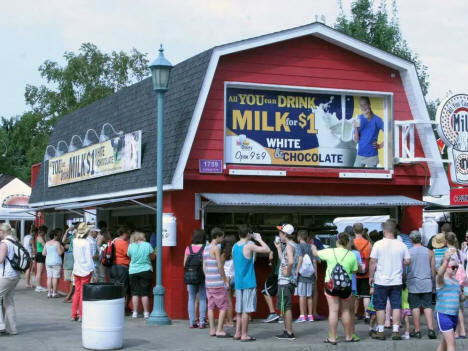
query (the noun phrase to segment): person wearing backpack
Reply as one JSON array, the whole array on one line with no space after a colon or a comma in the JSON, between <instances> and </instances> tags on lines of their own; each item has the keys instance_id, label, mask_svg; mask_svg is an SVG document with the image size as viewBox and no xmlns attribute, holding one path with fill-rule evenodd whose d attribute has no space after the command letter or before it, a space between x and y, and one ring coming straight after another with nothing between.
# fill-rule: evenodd
<instances>
[{"instance_id":1,"label":"person wearing backpack","mask_svg":"<svg viewBox=\"0 0 468 351\"><path fill-rule=\"evenodd\" d=\"M315 245L312 246L313 255L328 263L325 278L325 296L327 300L329 309L329 326L330 330L328 336L323 342L337 345L337 336L338 316L341 308L341 319L345 332L345 342L352 342L359 341L359 339L353 338L354 331L353 324L351 320L354 316L351 296L352 290L352 284L351 275L358 271L358 263L355 256L351 251L347 249L350 241L350 236L346 233L340 233L337 238L337 248L328 248L323 250L317 251Z\"/></svg>"},{"instance_id":2,"label":"person wearing backpack","mask_svg":"<svg viewBox=\"0 0 468 351\"><path fill-rule=\"evenodd\" d=\"M5 325L0 325L0 333L4 334L15 335L17 334L15 310L14 297L14 291L20 279L20 271L13 268L11 261L13 258L15 245L12 241L16 242L17 240L12 234L12 230L10 225L6 223L2 223L0 226L0 301L3 300Z\"/></svg>"},{"instance_id":3,"label":"person wearing backpack","mask_svg":"<svg viewBox=\"0 0 468 351\"><path fill-rule=\"evenodd\" d=\"M206 237L205 231L201 229L197 229L193 232L191 244L186 247L185 251L183 264L184 268L184 282L187 284L188 300L189 328L196 328L205 329L206 308L206 301L205 278L203 271L203 254ZM195 309L197 295L198 295L199 307L199 318L197 324L196 313L196 307Z\"/></svg>"},{"instance_id":4,"label":"person wearing backpack","mask_svg":"<svg viewBox=\"0 0 468 351\"><path fill-rule=\"evenodd\" d=\"M403 275L404 267L410 264L410 255L407 246L396 238L396 223L394 219L390 219L385 222L383 227L384 237L383 239L375 243L370 255L369 282L370 284L374 283L374 305L377 316L377 330L371 335L373 339L386 340L384 328L387 300L389 298L392 310L393 326L392 340L401 340L401 336L399 331L400 325Z\"/></svg>"},{"instance_id":5,"label":"person wearing backpack","mask_svg":"<svg viewBox=\"0 0 468 351\"><path fill-rule=\"evenodd\" d=\"M298 237L299 242L298 249L298 261L296 273L298 285L296 294L299 298L300 315L296 321L296 323L310 322L314 321L312 310L313 296L314 292L313 289L315 282L315 273L317 269L317 264L313 257L310 244L308 244L309 235L307 230L298 230Z\"/></svg>"},{"instance_id":6,"label":"person wearing backpack","mask_svg":"<svg viewBox=\"0 0 468 351\"><path fill-rule=\"evenodd\" d=\"M294 241L294 227L290 224L284 224L283 226L278 226L280 241L287 245L283 251L280 243L276 244L279 257L281 261L278 274L278 289L277 308L279 308L284 319L284 331L280 334L276 335L276 338L282 340L295 340L295 336L292 329L292 295L295 289L297 283L296 276L298 257L298 252L297 245Z\"/></svg>"}]
</instances>

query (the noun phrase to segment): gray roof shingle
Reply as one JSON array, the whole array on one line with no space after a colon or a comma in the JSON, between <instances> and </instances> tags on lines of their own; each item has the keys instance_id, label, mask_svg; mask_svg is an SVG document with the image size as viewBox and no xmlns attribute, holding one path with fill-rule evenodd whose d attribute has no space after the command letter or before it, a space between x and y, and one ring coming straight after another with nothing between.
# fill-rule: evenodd
<instances>
[{"instance_id":1,"label":"gray roof shingle","mask_svg":"<svg viewBox=\"0 0 468 351\"><path fill-rule=\"evenodd\" d=\"M38 205L43 202L51 202L58 203L71 197L84 197L127 190L132 190L156 186L156 134L157 130L156 121L157 106L156 95L152 88L151 77L119 91L105 98L58 119L50 138L49 144L56 146L59 141L63 140L69 143L73 135L79 135L83 139L87 130L91 128L99 132L102 126L107 122L111 123L116 130L126 133L142 129L142 152L141 169L133 171L48 188L47 184L48 162L42 162L41 168L31 195L30 203ZM169 88L165 95L164 118L164 184L171 183L194 110L211 56L212 50L210 49L180 63L173 67L170 78Z\"/></svg>"}]
</instances>

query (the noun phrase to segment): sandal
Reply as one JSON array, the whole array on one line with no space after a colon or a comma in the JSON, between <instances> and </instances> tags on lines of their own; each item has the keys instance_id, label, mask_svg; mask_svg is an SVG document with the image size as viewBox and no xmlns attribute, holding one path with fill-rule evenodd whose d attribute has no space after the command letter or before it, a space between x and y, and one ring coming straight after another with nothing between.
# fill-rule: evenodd
<instances>
[{"instance_id":1,"label":"sandal","mask_svg":"<svg viewBox=\"0 0 468 351\"><path fill-rule=\"evenodd\" d=\"M327 337L324 341L324 343L328 343L332 345L337 345L337 342L336 341L332 341Z\"/></svg>"},{"instance_id":2,"label":"sandal","mask_svg":"<svg viewBox=\"0 0 468 351\"><path fill-rule=\"evenodd\" d=\"M256 338L254 337L250 337L247 339L242 339L239 341L243 342L247 342L256 341Z\"/></svg>"},{"instance_id":3,"label":"sandal","mask_svg":"<svg viewBox=\"0 0 468 351\"><path fill-rule=\"evenodd\" d=\"M223 335L216 335L216 338L232 338L233 336L228 333L227 333Z\"/></svg>"}]
</instances>

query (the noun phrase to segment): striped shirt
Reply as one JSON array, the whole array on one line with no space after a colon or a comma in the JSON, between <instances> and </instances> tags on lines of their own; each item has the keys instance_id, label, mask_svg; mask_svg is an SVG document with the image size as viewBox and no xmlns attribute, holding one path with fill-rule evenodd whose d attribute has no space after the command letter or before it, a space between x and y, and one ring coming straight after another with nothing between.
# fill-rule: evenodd
<instances>
[{"instance_id":1,"label":"striped shirt","mask_svg":"<svg viewBox=\"0 0 468 351\"><path fill-rule=\"evenodd\" d=\"M413 244L411 240L407 234L401 233L399 233L397 239L402 242L406 245L408 249L411 249L413 246Z\"/></svg>"},{"instance_id":2,"label":"striped shirt","mask_svg":"<svg viewBox=\"0 0 468 351\"><path fill-rule=\"evenodd\" d=\"M447 250L447 247L443 247L445 248L435 249L433 250L435 259L435 268L437 272L440 267L444 256L444 255Z\"/></svg>"},{"instance_id":3,"label":"striped shirt","mask_svg":"<svg viewBox=\"0 0 468 351\"><path fill-rule=\"evenodd\" d=\"M458 282L454 279L444 278L444 285L440 288L437 289L437 297L435 311L441 313L449 315L458 315L460 295L460 286Z\"/></svg>"},{"instance_id":4,"label":"striped shirt","mask_svg":"<svg viewBox=\"0 0 468 351\"><path fill-rule=\"evenodd\" d=\"M206 288L211 288L224 287L224 282L218 269L216 258L212 258L210 255L210 251L212 247L211 243L205 247L203 255L203 260L204 258L206 272L205 277L205 284Z\"/></svg>"}]
</instances>

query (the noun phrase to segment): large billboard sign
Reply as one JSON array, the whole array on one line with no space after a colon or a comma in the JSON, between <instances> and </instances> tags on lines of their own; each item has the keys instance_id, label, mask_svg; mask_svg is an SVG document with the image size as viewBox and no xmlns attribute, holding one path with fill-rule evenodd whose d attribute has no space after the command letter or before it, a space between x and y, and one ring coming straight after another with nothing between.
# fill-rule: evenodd
<instances>
[{"instance_id":1,"label":"large billboard sign","mask_svg":"<svg viewBox=\"0 0 468 351\"><path fill-rule=\"evenodd\" d=\"M49 160L48 175L48 186L51 187L109 175L124 172L135 170L141 168L141 131L136 131L131 133L123 134L109 140L99 143L53 158Z\"/></svg>"},{"instance_id":2,"label":"large billboard sign","mask_svg":"<svg viewBox=\"0 0 468 351\"><path fill-rule=\"evenodd\" d=\"M391 139L391 129L388 125L391 114L391 98L382 94L359 94L342 91L325 91L315 90L305 91L284 89L273 87L227 86L225 92L225 164L242 164L352 168L389 168L388 144Z\"/></svg>"},{"instance_id":3,"label":"large billboard sign","mask_svg":"<svg viewBox=\"0 0 468 351\"><path fill-rule=\"evenodd\" d=\"M438 131L439 135L447 146L447 152L451 165L450 169L451 179L454 183L461 184L468 184L468 94L456 94L445 99L439 106L436 117L438 124Z\"/></svg>"}]
</instances>

